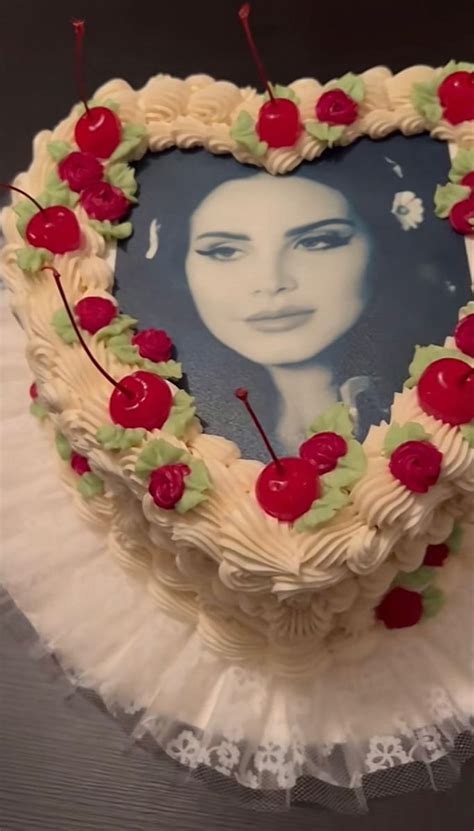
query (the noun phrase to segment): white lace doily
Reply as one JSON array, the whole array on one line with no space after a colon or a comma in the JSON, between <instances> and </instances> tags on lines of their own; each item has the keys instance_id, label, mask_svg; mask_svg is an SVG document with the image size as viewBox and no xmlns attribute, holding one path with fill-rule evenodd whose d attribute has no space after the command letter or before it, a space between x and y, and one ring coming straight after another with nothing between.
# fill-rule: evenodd
<instances>
[{"instance_id":1,"label":"white lace doily","mask_svg":"<svg viewBox=\"0 0 474 831\"><path fill-rule=\"evenodd\" d=\"M13 600L32 624L46 649L53 652L74 683L96 690L110 709L137 713L136 738L148 732L167 753L203 779L233 788L248 803L273 808L298 800L313 800L341 810L363 810L368 798L426 787L443 788L454 782L461 762L474 752L473 648L473 581L466 578L441 614L411 629L386 633L373 655L355 665L338 666L307 680L283 680L256 666L236 667L217 658L204 648L195 628L171 618L157 605L145 582L128 576L108 552L104 531L89 529L78 515L70 494L61 486L50 441L29 413L28 389L31 379L24 358L23 334L7 310L5 291L0 292L0 322L2 334L2 478L0 578Z\"/></svg>"}]
</instances>

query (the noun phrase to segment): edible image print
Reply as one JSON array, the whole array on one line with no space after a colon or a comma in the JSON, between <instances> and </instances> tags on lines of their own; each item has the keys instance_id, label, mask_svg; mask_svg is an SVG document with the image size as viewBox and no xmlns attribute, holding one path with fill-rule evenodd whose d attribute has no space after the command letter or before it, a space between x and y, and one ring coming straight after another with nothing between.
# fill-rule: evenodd
<instances>
[{"instance_id":1,"label":"edible image print","mask_svg":"<svg viewBox=\"0 0 474 831\"><path fill-rule=\"evenodd\" d=\"M292 174L275 177L257 168L245 166L228 157L213 156L203 150L150 154L136 167L140 191L139 204L132 210L133 237L118 246L116 262L116 295L121 308L139 319L141 329L152 326L169 331L207 431L237 441L245 456L266 459L266 451L233 392L236 387L245 387L278 452L295 454L312 420L338 400L350 406L360 440L371 426L387 418L394 393L402 388L416 344L442 343L455 326L458 310L470 297L470 280L464 242L449 225L433 216L433 196L437 182L446 182L450 164L447 146L424 136L407 139L397 135L376 143L365 138L347 148L328 151L321 159L300 165Z\"/></svg>"}]
</instances>

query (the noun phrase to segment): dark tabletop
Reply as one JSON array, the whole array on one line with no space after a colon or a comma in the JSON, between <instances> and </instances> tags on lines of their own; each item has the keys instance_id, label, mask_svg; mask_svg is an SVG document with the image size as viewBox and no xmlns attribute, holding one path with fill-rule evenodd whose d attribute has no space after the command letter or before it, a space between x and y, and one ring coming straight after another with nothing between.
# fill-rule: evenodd
<instances>
[{"instance_id":1,"label":"dark tabletop","mask_svg":"<svg viewBox=\"0 0 474 831\"><path fill-rule=\"evenodd\" d=\"M474 762L465 766L461 782L447 794L422 793L375 801L368 817L336 816L313 806L297 807L282 815L266 815L236 806L192 779L183 784L175 762L142 746L128 747L124 728L110 717L92 696L78 693L69 698L69 686L48 661L37 663L0 615L0 831L147 831L153 829L251 830L276 831L290 826L303 831L381 831L474 831ZM244 85L257 82L236 17L239 0L145 0L0 0L0 55L2 100L0 112L0 180L7 181L30 163L32 138L39 129L55 125L66 113L75 99L70 18L84 16L88 24L86 47L88 88L92 90L111 77L123 77L138 87L159 70L182 76L200 71ZM323 79L385 63L396 71L415 63L439 65L451 58L472 59L474 15L472 0L430 3L378 0L319 0L253 0L253 28L273 78L283 84L307 75Z\"/></svg>"}]
</instances>

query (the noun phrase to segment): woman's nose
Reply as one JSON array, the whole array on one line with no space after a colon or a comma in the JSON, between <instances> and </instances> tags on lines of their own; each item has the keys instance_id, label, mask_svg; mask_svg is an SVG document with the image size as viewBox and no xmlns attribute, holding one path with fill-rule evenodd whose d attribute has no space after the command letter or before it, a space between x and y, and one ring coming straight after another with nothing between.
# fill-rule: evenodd
<instances>
[{"instance_id":1,"label":"woman's nose","mask_svg":"<svg viewBox=\"0 0 474 831\"><path fill-rule=\"evenodd\" d=\"M291 272L283 257L279 258L266 263L260 263L257 267L253 282L253 294L265 294L271 296L282 292L291 291L297 288L297 280Z\"/></svg>"}]
</instances>

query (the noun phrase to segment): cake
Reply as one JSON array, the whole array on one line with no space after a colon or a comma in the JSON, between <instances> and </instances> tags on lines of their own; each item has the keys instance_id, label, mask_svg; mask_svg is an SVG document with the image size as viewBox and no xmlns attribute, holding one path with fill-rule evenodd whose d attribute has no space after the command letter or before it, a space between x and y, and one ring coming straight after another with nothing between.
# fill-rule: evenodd
<instances>
[{"instance_id":1,"label":"cake","mask_svg":"<svg viewBox=\"0 0 474 831\"><path fill-rule=\"evenodd\" d=\"M110 552L171 616L193 622L203 642L216 654L233 661L257 660L289 675L312 673L334 660L357 660L389 629L405 629L439 613L472 558L474 509L474 318L465 245L472 258L474 210L474 113L466 85L472 84L473 65L451 63L442 69L414 66L394 75L382 66L322 84L307 78L273 90L285 116L277 127L263 116L273 105L254 90L199 74L183 80L159 74L138 91L118 79L98 89L87 113L79 105L56 128L35 137L31 167L13 183L38 203L15 191L2 217L5 240L1 264L14 312L28 336L27 358L33 374L32 408L56 443L63 478L74 493L82 514L106 527ZM354 208L344 190L345 165L360 172L374 146L390 182L390 200L377 191L377 164L368 190L378 232L371 239L366 218ZM419 234L434 247L427 261L419 259L419 301L409 301L406 264L401 264L400 288L385 277L405 239L413 257ZM373 311L377 292L366 282L377 235L384 242L388 224L400 242L379 270L385 309L392 308L391 330ZM192 297L170 293L183 233L187 233L186 274ZM271 463L242 405L251 402L266 424L276 456ZM393 359L387 384L376 353L381 342ZM103 373L89 359L58 292L62 286L82 339ZM314 286L314 257L324 257L324 288ZM190 228L184 232L178 212L191 193ZM197 390L184 355L201 371ZM203 341L196 327L196 313L213 340ZM229 428L218 436L212 429L214 417ZM156 262L158 291L150 280L149 264ZM161 201L154 217L146 193ZM413 191L407 173L410 166L419 178ZM439 340L421 339L431 324ZM230 370L231 352L246 359ZM350 186L360 196L364 186L355 178ZM256 380L262 366L270 368L260 385ZM106 127L88 131L90 118ZM198 418L203 398L206 428ZM371 366L357 366L362 352Z\"/></svg>"}]
</instances>

